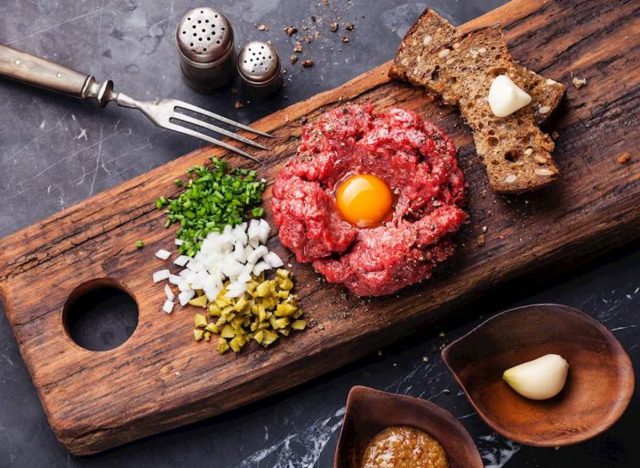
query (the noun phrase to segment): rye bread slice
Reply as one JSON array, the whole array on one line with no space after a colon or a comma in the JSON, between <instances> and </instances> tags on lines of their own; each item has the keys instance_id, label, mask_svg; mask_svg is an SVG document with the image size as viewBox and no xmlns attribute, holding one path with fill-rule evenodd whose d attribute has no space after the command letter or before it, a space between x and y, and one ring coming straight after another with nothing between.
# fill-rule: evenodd
<instances>
[{"instance_id":1,"label":"rye bread slice","mask_svg":"<svg viewBox=\"0 0 640 468\"><path fill-rule=\"evenodd\" d=\"M491 186L496 192L507 193L523 192L540 188L552 182L560 174L551 154L554 147L554 141L540 130L536 122L536 107L529 105L506 117L496 117L490 109L487 98L492 81L497 75L508 75L519 87L524 88L527 77L522 75L511 58L501 27L492 27L478 30L465 35L450 48L443 48L437 53L446 61L440 72L439 80L445 85L447 95L458 103L462 116L472 129L477 152L483 159Z\"/></svg>"},{"instance_id":2,"label":"rye bread slice","mask_svg":"<svg viewBox=\"0 0 640 468\"><path fill-rule=\"evenodd\" d=\"M457 104L455 96L451 95L442 81L440 72L442 68L446 66L446 58L438 55L446 47L452 48L463 36L455 27L431 9L427 9L418 20L405 35L389 73L392 78L407 81L418 86L423 86L442 97L443 101L447 104L453 105ZM543 122L556 108L565 92L565 86L553 80L547 79L531 71L520 65L514 64L524 90L531 96L537 123Z\"/></svg>"}]
</instances>

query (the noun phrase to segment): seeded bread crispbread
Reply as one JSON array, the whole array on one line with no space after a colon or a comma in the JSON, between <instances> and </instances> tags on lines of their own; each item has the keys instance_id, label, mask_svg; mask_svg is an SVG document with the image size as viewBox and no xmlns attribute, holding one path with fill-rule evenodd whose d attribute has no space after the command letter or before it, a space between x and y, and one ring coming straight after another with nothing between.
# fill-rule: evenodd
<instances>
[{"instance_id":1,"label":"seeded bread crispbread","mask_svg":"<svg viewBox=\"0 0 640 468\"><path fill-rule=\"evenodd\" d=\"M446 55L446 64L440 71L440 79L444 84L447 94L458 103L462 116L473 130L477 153L481 156L485 165L490 183L494 190L504 193L522 192L539 188L553 181L560 174L551 154L555 144L550 137L541 131L536 124L534 107L529 105L506 117L496 117L490 109L487 98L491 84L497 75L508 75L518 87L524 88L525 80L514 64L501 29L497 27L491 27L469 33L456 42L456 47L440 49L439 55Z\"/></svg>"},{"instance_id":2,"label":"seeded bread crispbread","mask_svg":"<svg viewBox=\"0 0 640 468\"><path fill-rule=\"evenodd\" d=\"M427 9L407 33L402 42L390 71L390 76L396 79L407 81L418 86L423 86L435 93L440 95L445 103L453 105L457 104L456 98L448 93L445 85L440 78L440 70L446 66L447 58L439 55L445 47L452 48L462 37L455 27L431 9ZM522 87L532 98L535 118L538 123L543 122L558 105L565 91L565 86L553 80L549 80L519 65L515 64L517 72L521 79Z\"/></svg>"},{"instance_id":3,"label":"seeded bread crispbread","mask_svg":"<svg viewBox=\"0 0 640 468\"><path fill-rule=\"evenodd\" d=\"M537 127L537 123L543 121L559 103L565 89L563 85L552 80L548 80L513 62L500 27L487 28L464 35L459 33L452 25L431 10L427 10L405 36L390 72L391 76L422 86L440 95L445 103L459 105L462 115L474 131L474 140L477 151L485 165L491 186L496 192L513 193L537 189L553 181L558 175L558 169L551 156L554 145L553 141ZM532 96L532 104L505 118L498 118L491 112L486 98L493 79L500 74L506 74L520 87Z\"/></svg>"}]
</instances>

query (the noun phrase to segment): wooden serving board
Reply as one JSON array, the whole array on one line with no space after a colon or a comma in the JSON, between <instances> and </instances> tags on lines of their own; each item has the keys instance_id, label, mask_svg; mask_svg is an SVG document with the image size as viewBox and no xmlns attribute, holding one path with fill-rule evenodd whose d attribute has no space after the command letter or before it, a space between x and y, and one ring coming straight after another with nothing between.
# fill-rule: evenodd
<instances>
[{"instance_id":1,"label":"wooden serving board","mask_svg":"<svg viewBox=\"0 0 640 468\"><path fill-rule=\"evenodd\" d=\"M538 193L520 197L496 197L490 191L467 129L453 110L438 106L422 90L387 80L388 62L337 88L261 119L255 126L275 134L271 151L261 153L260 174L271 180L296 149L302 117L312 120L328 108L348 102L371 102L380 109L396 106L416 110L446 130L456 143L469 186L470 224L461 232L459 252L432 280L385 298L361 300L334 285L320 284L309 265L292 264L303 306L318 325L266 351L253 346L238 355L218 355L213 345L195 344L192 335L193 310L178 310L168 317L160 310L163 300L162 284L153 285L150 276L164 264L152 256L157 249L172 246L174 230L162 228L164 214L153 207L156 197L177 192L173 180L220 151L213 149L196 151L68 209L3 240L0 249L0 288L6 312L56 437L74 454L88 454L221 413L296 385L356 359L438 317L493 286L524 273L531 273L553 263L555 269L575 264L575 260L607 249L640 236L640 161L638 131L640 120L640 5L637 1L517 0L463 26L467 29L499 23L505 25L513 55L532 69L568 85L567 97L550 126L559 133L555 155L563 174L557 185ZM139 325L129 340L114 350L96 353L78 347L63 328L62 311L72 291L106 277L132 294L139 307ZM292 261L275 236L270 241L270 248ZM572 75L590 80L580 91L570 84ZM475 242L484 225L488 228L484 247ZM136 239L143 239L147 247L139 252L134 246ZM632 159L625 165L616 160L625 153ZM246 161L231 157L232 163L247 166Z\"/></svg>"}]
</instances>

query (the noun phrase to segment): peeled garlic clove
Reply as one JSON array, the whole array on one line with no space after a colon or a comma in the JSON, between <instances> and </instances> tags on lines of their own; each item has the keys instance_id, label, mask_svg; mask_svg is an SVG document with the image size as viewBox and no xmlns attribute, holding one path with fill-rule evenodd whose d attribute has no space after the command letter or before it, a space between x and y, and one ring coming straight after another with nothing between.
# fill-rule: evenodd
<instances>
[{"instance_id":1,"label":"peeled garlic clove","mask_svg":"<svg viewBox=\"0 0 640 468\"><path fill-rule=\"evenodd\" d=\"M531 96L520 88L506 75L499 75L492 82L488 95L488 102L492 112L498 117L506 117L529 104L532 100Z\"/></svg>"},{"instance_id":2,"label":"peeled garlic clove","mask_svg":"<svg viewBox=\"0 0 640 468\"><path fill-rule=\"evenodd\" d=\"M503 379L517 392L524 397L535 400L545 400L553 397L561 391L565 384L568 372L569 366L568 362L558 354L548 354L534 360L520 364L507 370L503 374Z\"/></svg>"}]
</instances>

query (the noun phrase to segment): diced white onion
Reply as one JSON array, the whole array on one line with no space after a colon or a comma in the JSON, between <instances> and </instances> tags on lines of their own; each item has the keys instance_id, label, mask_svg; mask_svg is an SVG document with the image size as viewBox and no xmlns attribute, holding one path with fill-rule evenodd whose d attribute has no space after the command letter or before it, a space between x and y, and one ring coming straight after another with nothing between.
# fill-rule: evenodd
<instances>
[{"instance_id":1,"label":"diced white onion","mask_svg":"<svg viewBox=\"0 0 640 468\"><path fill-rule=\"evenodd\" d=\"M263 260L269 264L271 268L277 268L283 266L284 264L283 262L277 254L273 252L268 252L263 258Z\"/></svg>"},{"instance_id":2,"label":"diced white onion","mask_svg":"<svg viewBox=\"0 0 640 468\"><path fill-rule=\"evenodd\" d=\"M175 245L180 246L183 244L183 240L176 238L175 241Z\"/></svg>"},{"instance_id":3,"label":"diced white onion","mask_svg":"<svg viewBox=\"0 0 640 468\"><path fill-rule=\"evenodd\" d=\"M189 262L190 259L191 258L185 255L180 255L175 259L173 263L178 266L183 267L185 267L188 262Z\"/></svg>"},{"instance_id":4,"label":"diced white onion","mask_svg":"<svg viewBox=\"0 0 640 468\"><path fill-rule=\"evenodd\" d=\"M256 276L269 269L271 269L271 267L268 263L264 261L260 261L254 266L253 270L253 274L256 275Z\"/></svg>"},{"instance_id":5,"label":"diced white onion","mask_svg":"<svg viewBox=\"0 0 640 468\"><path fill-rule=\"evenodd\" d=\"M264 219L260 219L259 221L258 230L258 237L259 241L263 244L266 244L267 241L270 233L270 227L268 223Z\"/></svg>"},{"instance_id":6,"label":"diced white onion","mask_svg":"<svg viewBox=\"0 0 640 468\"><path fill-rule=\"evenodd\" d=\"M254 265L263 257L268 253L268 251L267 247L263 245L259 245L247 258L247 263L254 264Z\"/></svg>"},{"instance_id":7,"label":"diced white onion","mask_svg":"<svg viewBox=\"0 0 640 468\"><path fill-rule=\"evenodd\" d=\"M156 257L162 260L167 260L170 256L171 255L169 251L163 249L159 249L155 254Z\"/></svg>"},{"instance_id":8,"label":"diced white onion","mask_svg":"<svg viewBox=\"0 0 640 468\"><path fill-rule=\"evenodd\" d=\"M259 221L256 219L252 219L249 223L247 231L248 236L248 240L251 244L252 240L254 242L259 242Z\"/></svg>"},{"instance_id":9,"label":"diced white onion","mask_svg":"<svg viewBox=\"0 0 640 468\"><path fill-rule=\"evenodd\" d=\"M174 306L174 302L172 300L168 300L168 298L164 303L162 308L164 312L168 313L168 314L172 312Z\"/></svg>"},{"instance_id":10,"label":"diced white onion","mask_svg":"<svg viewBox=\"0 0 640 468\"><path fill-rule=\"evenodd\" d=\"M195 295L195 292L193 290L189 291L182 292L178 295L178 299L181 306L185 306Z\"/></svg>"},{"instance_id":11,"label":"diced white onion","mask_svg":"<svg viewBox=\"0 0 640 468\"><path fill-rule=\"evenodd\" d=\"M236 260L241 263L245 263L247 259L245 253L245 248L242 242L238 240L235 244L234 248L233 255L235 259Z\"/></svg>"},{"instance_id":12,"label":"diced white onion","mask_svg":"<svg viewBox=\"0 0 640 468\"><path fill-rule=\"evenodd\" d=\"M168 279L170 275L170 271L167 269L162 269L164 270L160 270L153 273L153 282L156 283L163 281Z\"/></svg>"},{"instance_id":13,"label":"diced white onion","mask_svg":"<svg viewBox=\"0 0 640 468\"><path fill-rule=\"evenodd\" d=\"M173 291L169 285L167 284L165 284L164 290L167 300L172 301L175 299L175 295Z\"/></svg>"}]
</instances>

